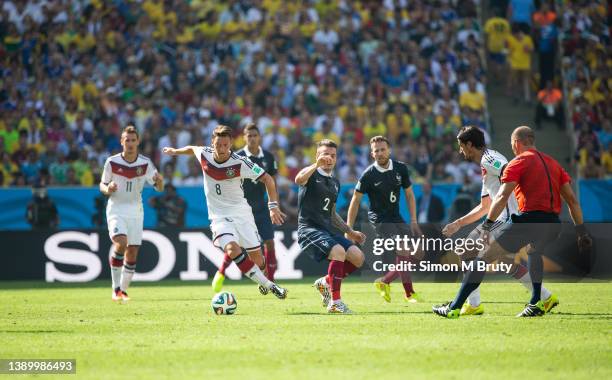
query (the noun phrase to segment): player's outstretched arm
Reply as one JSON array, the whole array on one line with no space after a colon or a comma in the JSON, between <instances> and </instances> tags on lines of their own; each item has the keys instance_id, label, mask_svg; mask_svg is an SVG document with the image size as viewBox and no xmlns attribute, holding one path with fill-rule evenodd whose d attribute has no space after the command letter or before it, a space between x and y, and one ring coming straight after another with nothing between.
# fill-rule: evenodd
<instances>
[{"instance_id":1,"label":"player's outstretched arm","mask_svg":"<svg viewBox=\"0 0 612 380\"><path fill-rule=\"evenodd\" d=\"M363 194L357 191L354 191L353 194L349 207L347 215L347 225L352 228L354 225L356 219Z\"/></svg>"},{"instance_id":2,"label":"player's outstretched arm","mask_svg":"<svg viewBox=\"0 0 612 380\"><path fill-rule=\"evenodd\" d=\"M491 206L491 200L490 196L486 196L481 198L481 202L476 206L467 214L448 224L443 228L442 232L445 236L449 237L453 235L462 227L468 225L477 221L487 214Z\"/></svg>"},{"instance_id":3,"label":"player's outstretched arm","mask_svg":"<svg viewBox=\"0 0 612 380\"><path fill-rule=\"evenodd\" d=\"M194 154L194 149L197 147L193 146L186 146L182 148L163 147L165 148L162 149L162 153L173 156L176 155L189 155Z\"/></svg>"},{"instance_id":4,"label":"player's outstretched arm","mask_svg":"<svg viewBox=\"0 0 612 380\"><path fill-rule=\"evenodd\" d=\"M317 168L325 164L331 163L331 158L322 154L318 158L316 163L306 167L301 170L298 173L295 178L295 183L301 186L305 186L312 174L317 170Z\"/></svg>"},{"instance_id":5,"label":"player's outstretched arm","mask_svg":"<svg viewBox=\"0 0 612 380\"><path fill-rule=\"evenodd\" d=\"M318 167L316 163L303 168L300 172L299 171L295 178L295 182L297 185L304 186L308 181L312 174L316 171L317 167Z\"/></svg>"},{"instance_id":6,"label":"player's outstretched arm","mask_svg":"<svg viewBox=\"0 0 612 380\"><path fill-rule=\"evenodd\" d=\"M270 212L270 216L273 223L277 225L283 224L287 216L281 210L277 191L275 182L272 176L266 173L258 180L263 183L266 189L268 196L268 207Z\"/></svg>"}]
</instances>

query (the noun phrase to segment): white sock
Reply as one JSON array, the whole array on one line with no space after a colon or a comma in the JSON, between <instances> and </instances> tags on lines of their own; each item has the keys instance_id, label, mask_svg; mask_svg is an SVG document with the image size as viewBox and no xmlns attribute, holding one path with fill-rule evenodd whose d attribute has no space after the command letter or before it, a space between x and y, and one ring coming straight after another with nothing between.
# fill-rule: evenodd
<instances>
[{"instance_id":1,"label":"white sock","mask_svg":"<svg viewBox=\"0 0 612 380\"><path fill-rule=\"evenodd\" d=\"M122 267L123 266L119 267L111 266L111 268L112 286L113 290L119 287L120 287Z\"/></svg>"},{"instance_id":2,"label":"white sock","mask_svg":"<svg viewBox=\"0 0 612 380\"><path fill-rule=\"evenodd\" d=\"M267 288L268 289L270 289L273 283L269 280L266 277L259 267L257 265L253 265L251 269L244 273L247 277L248 277L253 281Z\"/></svg>"},{"instance_id":3,"label":"white sock","mask_svg":"<svg viewBox=\"0 0 612 380\"><path fill-rule=\"evenodd\" d=\"M475 307L480 305L481 302L480 297L480 289L478 286L468 297L468 302L471 306Z\"/></svg>"},{"instance_id":4,"label":"white sock","mask_svg":"<svg viewBox=\"0 0 612 380\"><path fill-rule=\"evenodd\" d=\"M130 285L133 276L135 271L135 264L129 264L125 263L123 267L121 282L121 286L120 286L122 291L127 291Z\"/></svg>"},{"instance_id":5,"label":"white sock","mask_svg":"<svg viewBox=\"0 0 612 380\"><path fill-rule=\"evenodd\" d=\"M120 287L121 277L121 273L123 266L123 262L124 256L119 254L116 252L111 255L110 261L110 265L112 282L112 286L113 290ZM117 264L121 263L121 265L114 266L113 263Z\"/></svg>"},{"instance_id":6,"label":"white sock","mask_svg":"<svg viewBox=\"0 0 612 380\"><path fill-rule=\"evenodd\" d=\"M518 279L525 288L531 292L533 291L533 288L531 278L529 273L528 272L520 278ZM541 292L541 300L545 300L551 296L551 292L548 290L543 286L542 285Z\"/></svg>"}]
</instances>

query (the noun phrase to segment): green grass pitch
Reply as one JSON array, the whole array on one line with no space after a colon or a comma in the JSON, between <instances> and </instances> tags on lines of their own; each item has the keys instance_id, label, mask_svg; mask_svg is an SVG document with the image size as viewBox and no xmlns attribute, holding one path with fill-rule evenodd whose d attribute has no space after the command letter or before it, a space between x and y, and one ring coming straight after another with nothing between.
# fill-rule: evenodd
<instances>
[{"instance_id":1,"label":"green grass pitch","mask_svg":"<svg viewBox=\"0 0 612 380\"><path fill-rule=\"evenodd\" d=\"M280 301L271 295L261 296L252 282L227 280L225 289L234 293L238 301L237 315L216 317L209 306L212 293L208 282L192 283L164 282L157 284L136 283L130 290L131 302L126 305L112 304L108 282L80 285L66 285L35 283L0 283L0 358L77 358L77 378L188 379L381 379L442 378L447 379L504 378L538 378L597 379L612 378L612 283L549 284L549 288L559 295L562 304L550 314L533 320L514 318L528 299L528 293L518 284L485 283L482 288L485 316L446 320L431 314L431 305L451 299L459 284L416 283L416 288L427 301L413 306L403 302L400 283L393 284L393 302L386 304L369 283L351 282L343 284L343 298L356 315L327 315L320 304L320 298L309 282L282 282L290 291L288 300ZM67 378L63 375L45 375L44 378Z\"/></svg>"}]
</instances>

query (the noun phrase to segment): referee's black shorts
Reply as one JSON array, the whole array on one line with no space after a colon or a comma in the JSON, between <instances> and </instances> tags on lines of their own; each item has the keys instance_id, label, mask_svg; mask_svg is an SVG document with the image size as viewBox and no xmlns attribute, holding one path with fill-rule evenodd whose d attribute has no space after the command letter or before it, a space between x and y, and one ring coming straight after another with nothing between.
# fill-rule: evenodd
<instances>
[{"instance_id":1,"label":"referee's black shorts","mask_svg":"<svg viewBox=\"0 0 612 380\"><path fill-rule=\"evenodd\" d=\"M528 244L532 247L529 253L542 253L547 245L557 239L561 231L561 224L558 215L553 213L538 211L530 211L516 215L512 215L512 222L509 228L505 229L497 238L496 240L501 247L509 252L515 253Z\"/></svg>"}]
</instances>

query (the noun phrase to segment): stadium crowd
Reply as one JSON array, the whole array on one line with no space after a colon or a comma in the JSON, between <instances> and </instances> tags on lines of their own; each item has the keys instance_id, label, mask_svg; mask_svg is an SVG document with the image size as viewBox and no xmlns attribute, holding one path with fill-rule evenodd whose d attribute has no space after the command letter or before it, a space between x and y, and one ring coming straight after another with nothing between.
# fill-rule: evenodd
<instances>
[{"instance_id":1,"label":"stadium crowd","mask_svg":"<svg viewBox=\"0 0 612 380\"><path fill-rule=\"evenodd\" d=\"M160 146L207 145L212 129L220 123L234 127L237 147L242 145L241 125L255 120L264 133L263 146L278 156L280 186L287 186L299 169L313 160L313 142L326 137L340 142L338 178L343 182L352 182L368 164L368 138L384 134L395 142L395 156L411 165L416 182L425 180L476 183L481 179L478 166L462 162L454 147L456 132L464 123L486 127L485 76L475 1L393 1L310 1L286 2L278 0L246 1L37 1L3 1L0 17L1 58L0 185L21 186L42 182L56 186L95 185L106 157L119 151L119 128L132 122L141 133L141 152L154 160L164 175L174 185L201 185L201 172L192 159L160 157Z\"/></svg>"},{"instance_id":2,"label":"stadium crowd","mask_svg":"<svg viewBox=\"0 0 612 380\"><path fill-rule=\"evenodd\" d=\"M575 159L582 178L612 178L612 93L612 51L610 47L610 37L609 22L611 14L608 2L600 1L576 1L568 2L563 6L562 33L563 62L567 87L569 116L574 132L576 151Z\"/></svg>"}]
</instances>

